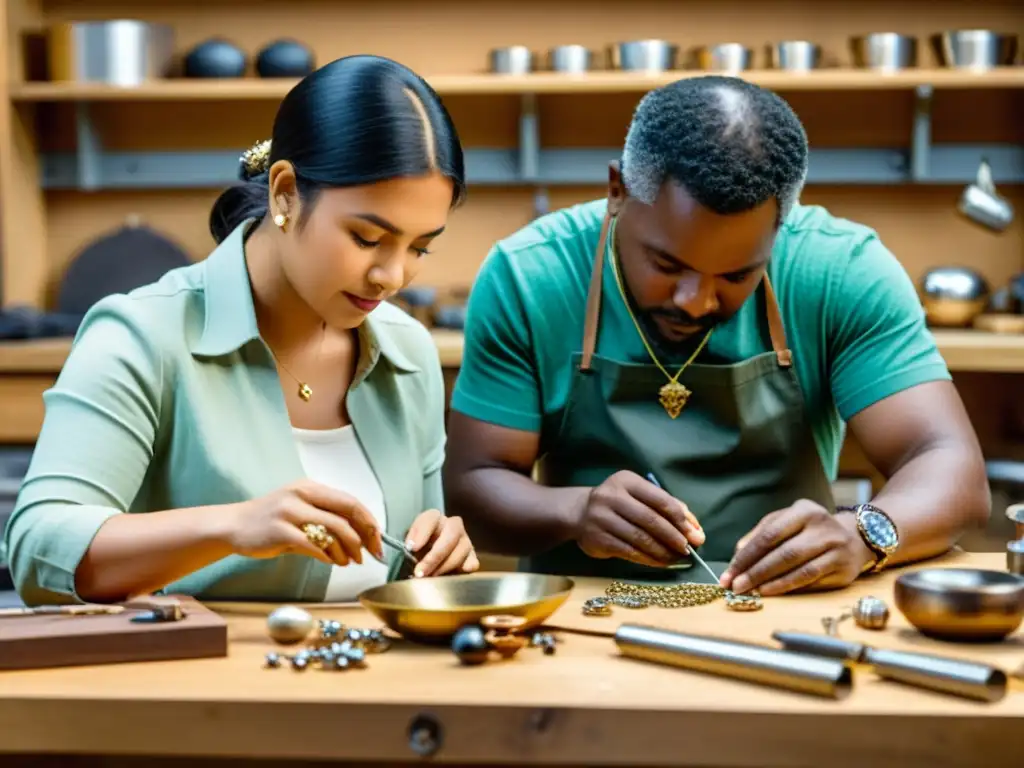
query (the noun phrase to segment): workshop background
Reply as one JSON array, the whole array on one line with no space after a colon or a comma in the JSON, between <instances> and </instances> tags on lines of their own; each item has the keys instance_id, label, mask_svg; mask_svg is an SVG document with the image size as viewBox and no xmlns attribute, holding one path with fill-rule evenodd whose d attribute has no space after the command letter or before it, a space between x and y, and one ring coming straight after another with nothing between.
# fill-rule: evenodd
<instances>
[{"instance_id":1,"label":"workshop background","mask_svg":"<svg viewBox=\"0 0 1024 768\"><path fill-rule=\"evenodd\" d=\"M990 529L964 541L969 548L1001 550L1013 530L1004 509L1024 498L1024 75L1017 39L1024 28L1024 3L1012 0L562 0L382 0L377 4L344 0L146 0L5 0L0 6L0 465L0 528L10 510L43 417L41 394L57 376L82 313L99 298L155 279L169 268L205 257L213 247L206 216L218 191L235 180L239 152L269 135L276 105L302 72L345 54L373 53L398 59L429 79L446 101L466 146L470 194L402 303L432 328L451 382L459 368L465 297L491 244L546 211L604 195L607 162L617 157L632 110L645 90L701 70L733 71L784 94L804 121L813 147L805 201L876 228L918 285L938 342L952 370L988 458L995 504ZM844 448L838 496L865 500L881 479L851 441Z\"/></svg>"}]
</instances>

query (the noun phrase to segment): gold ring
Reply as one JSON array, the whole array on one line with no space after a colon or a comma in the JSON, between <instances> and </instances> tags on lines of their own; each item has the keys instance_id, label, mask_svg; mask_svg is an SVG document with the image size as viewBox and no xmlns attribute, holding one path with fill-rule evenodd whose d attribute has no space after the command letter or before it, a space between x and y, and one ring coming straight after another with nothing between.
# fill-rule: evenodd
<instances>
[{"instance_id":1,"label":"gold ring","mask_svg":"<svg viewBox=\"0 0 1024 768\"><path fill-rule=\"evenodd\" d=\"M326 551L335 541L334 537L328 532L325 526L319 524L307 523L300 527L312 545L322 550Z\"/></svg>"}]
</instances>

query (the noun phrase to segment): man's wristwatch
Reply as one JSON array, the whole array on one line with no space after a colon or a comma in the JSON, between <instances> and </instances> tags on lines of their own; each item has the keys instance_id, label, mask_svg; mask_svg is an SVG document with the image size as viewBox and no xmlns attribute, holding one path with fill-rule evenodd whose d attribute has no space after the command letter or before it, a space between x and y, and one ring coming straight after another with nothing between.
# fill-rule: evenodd
<instances>
[{"instance_id":1,"label":"man's wristwatch","mask_svg":"<svg viewBox=\"0 0 1024 768\"><path fill-rule=\"evenodd\" d=\"M865 569L865 572L876 573L884 568L889 558L897 549L900 543L898 530L894 522L885 512L871 504L859 504L855 506L838 506L836 512L850 512L856 515L856 523L858 532L867 547L874 553L876 560L874 564Z\"/></svg>"}]
</instances>

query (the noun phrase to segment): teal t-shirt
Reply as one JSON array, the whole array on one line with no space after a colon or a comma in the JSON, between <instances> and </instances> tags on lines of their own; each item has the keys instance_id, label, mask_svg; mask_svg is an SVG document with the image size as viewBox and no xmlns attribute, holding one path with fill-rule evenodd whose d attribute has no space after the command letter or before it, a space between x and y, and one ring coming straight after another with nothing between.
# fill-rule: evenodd
<instances>
[{"instance_id":1,"label":"teal t-shirt","mask_svg":"<svg viewBox=\"0 0 1024 768\"><path fill-rule=\"evenodd\" d=\"M807 411L826 474L834 480L846 421L865 408L900 391L925 382L952 378L925 321L923 310L909 275L872 229L834 216L818 206L796 206L779 229L767 271L776 293ZM473 418L513 429L540 432L542 454L557 433L572 377L571 354L581 351L586 298L606 202L603 198L545 215L494 246L479 270L468 304L463 361L452 397L451 408ZM762 290L757 290L731 319L715 328L707 352L723 362L738 362L769 350ZM597 354L624 362L651 363L606 263Z\"/></svg>"}]
</instances>

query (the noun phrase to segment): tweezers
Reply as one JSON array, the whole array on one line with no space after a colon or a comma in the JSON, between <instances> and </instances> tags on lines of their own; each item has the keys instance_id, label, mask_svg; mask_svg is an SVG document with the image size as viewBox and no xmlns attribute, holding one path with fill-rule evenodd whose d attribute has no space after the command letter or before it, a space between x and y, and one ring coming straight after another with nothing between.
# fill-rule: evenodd
<instances>
[{"instance_id":1,"label":"tweezers","mask_svg":"<svg viewBox=\"0 0 1024 768\"><path fill-rule=\"evenodd\" d=\"M407 561L414 565L418 564L419 560L413 552L401 541L386 532L381 532L382 541L389 546L399 551Z\"/></svg>"}]
</instances>

